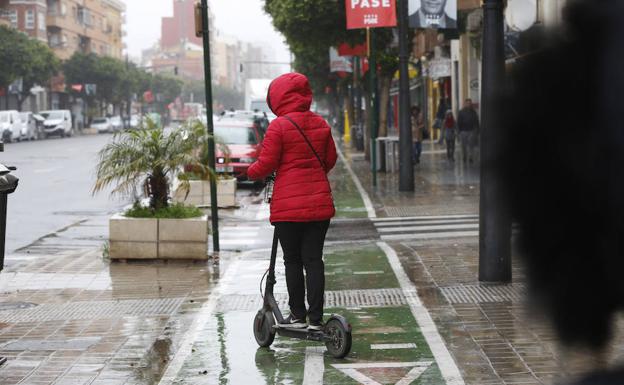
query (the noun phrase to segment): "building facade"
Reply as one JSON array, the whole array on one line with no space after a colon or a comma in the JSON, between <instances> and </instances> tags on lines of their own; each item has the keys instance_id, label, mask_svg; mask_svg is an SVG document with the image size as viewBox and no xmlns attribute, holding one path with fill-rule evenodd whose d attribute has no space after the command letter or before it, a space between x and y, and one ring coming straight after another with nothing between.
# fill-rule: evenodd
<instances>
[{"instance_id":1,"label":"building facade","mask_svg":"<svg viewBox=\"0 0 624 385\"><path fill-rule=\"evenodd\" d=\"M125 4L119 0L47 0L47 35L48 43L58 57L62 59L67 59L77 52L91 53L118 58L122 58L124 48L123 37L125 33L123 27L125 20Z\"/></svg>"}]
</instances>

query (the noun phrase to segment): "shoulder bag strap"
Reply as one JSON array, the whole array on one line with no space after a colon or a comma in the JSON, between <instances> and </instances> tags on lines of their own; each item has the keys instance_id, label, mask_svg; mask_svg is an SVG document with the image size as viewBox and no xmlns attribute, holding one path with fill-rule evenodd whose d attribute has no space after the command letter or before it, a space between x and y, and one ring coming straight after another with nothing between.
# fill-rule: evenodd
<instances>
[{"instance_id":1,"label":"shoulder bag strap","mask_svg":"<svg viewBox=\"0 0 624 385\"><path fill-rule=\"evenodd\" d=\"M321 165L324 171L326 172L326 169L325 164L321 159L309 140L301 128L294 120L289 117L284 115L283 117L292 123L297 129L303 137L306 142L310 148Z\"/></svg>"}]
</instances>

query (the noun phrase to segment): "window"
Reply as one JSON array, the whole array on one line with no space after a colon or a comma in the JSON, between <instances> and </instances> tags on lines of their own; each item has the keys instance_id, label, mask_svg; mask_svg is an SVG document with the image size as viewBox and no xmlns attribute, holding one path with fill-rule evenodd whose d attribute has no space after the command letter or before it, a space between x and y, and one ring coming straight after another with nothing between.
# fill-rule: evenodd
<instances>
[{"instance_id":1,"label":"window","mask_svg":"<svg viewBox=\"0 0 624 385\"><path fill-rule=\"evenodd\" d=\"M41 31L46 31L46 16L43 12L39 12L38 15L38 29Z\"/></svg>"},{"instance_id":2,"label":"window","mask_svg":"<svg viewBox=\"0 0 624 385\"><path fill-rule=\"evenodd\" d=\"M18 26L18 14L17 10L13 10L9 12L9 17L11 24L11 25L13 28L17 28Z\"/></svg>"},{"instance_id":3,"label":"window","mask_svg":"<svg viewBox=\"0 0 624 385\"><path fill-rule=\"evenodd\" d=\"M27 9L25 13L25 28L28 29L34 29L35 27L35 14L34 10L30 9Z\"/></svg>"}]
</instances>

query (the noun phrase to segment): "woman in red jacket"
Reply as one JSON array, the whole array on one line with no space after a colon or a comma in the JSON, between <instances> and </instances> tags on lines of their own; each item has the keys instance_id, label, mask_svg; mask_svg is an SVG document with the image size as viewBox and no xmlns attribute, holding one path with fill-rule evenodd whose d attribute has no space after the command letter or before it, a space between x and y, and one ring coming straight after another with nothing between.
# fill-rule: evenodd
<instances>
[{"instance_id":1,"label":"woman in red jacket","mask_svg":"<svg viewBox=\"0 0 624 385\"><path fill-rule=\"evenodd\" d=\"M248 178L255 180L264 179L276 170L276 177L271 203L270 221L276 228L277 234L284 253L284 260L289 297L290 315L285 321L292 327L306 328L306 315L309 329L320 330L322 323L324 296L324 277L323 246L330 219L336 214L327 174L335 165L337 157L335 145L331 135L331 129L323 118L310 111L312 93L306 76L296 73L289 73L276 78L268 89L267 104L278 117L269 125L258 160L248 168ZM306 313L304 299L306 286L309 308Z\"/></svg>"}]
</instances>

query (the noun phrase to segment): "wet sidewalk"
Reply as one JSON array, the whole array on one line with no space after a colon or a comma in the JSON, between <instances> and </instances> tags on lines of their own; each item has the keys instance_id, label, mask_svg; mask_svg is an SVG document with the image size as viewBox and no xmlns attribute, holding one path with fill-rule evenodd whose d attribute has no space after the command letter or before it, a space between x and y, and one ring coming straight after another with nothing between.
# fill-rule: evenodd
<instances>
[{"instance_id":1,"label":"wet sidewalk","mask_svg":"<svg viewBox=\"0 0 624 385\"><path fill-rule=\"evenodd\" d=\"M524 272L518 258L513 257L513 283L508 285L483 285L478 282L478 225L479 173L478 164L464 164L456 153L456 162L448 161L443 147L428 141L423 147L421 163L415 166L415 192L398 192L398 174L378 173L378 188L373 188L370 164L363 155L350 152L345 154L348 163L360 181L371 202L371 209L377 217L376 225L381 237L397 252L402 268L418 291L419 297L434 319L435 323L460 370L465 384L549 384L576 376L608 361L614 362L622 358L622 346L612 346L613 355L607 359L594 357L591 353L565 349L559 345L552 329L539 315L530 313L525 305L526 286Z\"/></svg>"},{"instance_id":2,"label":"wet sidewalk","mask_svg":"<svg viewBox=\"0 0 624 385\"><path fill-rule=\"evenodd\" d=\"M326 353L323 344L290 339L278 336L270 348L259 348L253 336L252 323L255 314L262 306L260 279L268 266L270 247L247 251L237 256L230 263L212 297L185 338L179 351L173 358L160 384L438 384L462 384L459 373L431 318L401 268L395 251L380 239L356 185L345 164L341 160L330 176L336 201L337 215L328 234L324 256L326 269L326 298L325 319L333 312L346 316L353 327L353 347L346 359L334 359ZM278 254L276 297L283 312L288 308L281 249Z\"/></svg>"}]
</instances>

